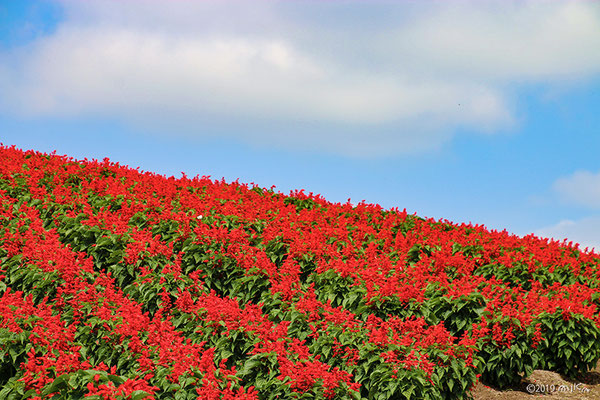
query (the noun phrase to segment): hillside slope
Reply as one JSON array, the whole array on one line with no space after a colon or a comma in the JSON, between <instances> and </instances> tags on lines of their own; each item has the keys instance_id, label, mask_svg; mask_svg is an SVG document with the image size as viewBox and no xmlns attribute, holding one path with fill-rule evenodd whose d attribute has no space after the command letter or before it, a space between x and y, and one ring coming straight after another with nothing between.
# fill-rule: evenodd
<instances>
[{"instance_id":1,"label":"hillside slope","mask_svg":"<svg viewBox=\"0 0 600 400\"><path fill-rule=\"evenodd\" d=\"M571 376L595 366L600 356L599 280L600 256L569 244L529 236L522 238L478 226L431 220L369 204L333 204L317 195L295 192L288 196L258 187L197 177L168 178L105 161L78 160L0 146L0 388L0 400L28 398L285 399L289 398L390 399L465 399L478 379L500 388L513 385L538 367Z\"/></svg>"}]
</instances>

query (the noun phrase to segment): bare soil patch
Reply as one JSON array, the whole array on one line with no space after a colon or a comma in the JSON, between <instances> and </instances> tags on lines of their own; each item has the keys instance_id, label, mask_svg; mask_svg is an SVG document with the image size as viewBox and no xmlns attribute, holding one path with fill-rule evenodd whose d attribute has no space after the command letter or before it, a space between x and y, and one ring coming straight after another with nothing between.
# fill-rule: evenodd
<instances>
[{"instance_id":1,"label":"bare soil patch","mask_svg":"<svg viewBox=\"0 0 600 400\"><path fill-rule=\"evenodd\" d=\"M480 383L475 387L472 393L475 400L530 400L534 398L545 398L555 400L565 400L569 399L588 400L600 400L600 362L594 370L588 372L580 376L576 379L570 379L554 372L541 370L535 370L529 378L523 380L519 385L501 391L484 385Z\"/></svg>"}]
</instances>

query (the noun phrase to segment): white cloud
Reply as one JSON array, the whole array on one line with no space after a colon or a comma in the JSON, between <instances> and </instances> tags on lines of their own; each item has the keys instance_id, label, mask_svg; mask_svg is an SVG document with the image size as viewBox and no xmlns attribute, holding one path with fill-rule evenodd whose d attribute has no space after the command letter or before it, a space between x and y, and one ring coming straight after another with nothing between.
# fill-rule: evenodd
<instances>
[{"instance_id":1,"label":"white cloud","mask_svg":"<svg viewBox=\"0 0 600 400\"><path fill-rule=\"evenodd\" d=\"M595 248L596 253L600 253L600 231L598 228L600 225L600 216L592 216L577 220L563 220L555 225L539 229L534 233L538 236L552 238L561 241L567 238L575 243L579 243L582 250L586 247L590 249Z\"/></svg>"},{"instance_id":2,"label":"white cloud","mask_svg":"<svg viewBox=\"0 0 600 400\"><path fill-rule=\"evenodd\" d=\"M578 171L569 176L561 178L555 181L553 188L564 201L593 208L600 208L600 173L594 173L587 171Z\"/></svg>"},{"instance_id":3,"label":"white cloud","mask_svg":"<svg viewBox=\"0 0 600 400\"><path fill-rule=\"evenodd\" d=\"M109 116L150 129L193 135L230 135L249 142L319 149L352 155L396 154L433 148L451 139L456 128L465 127L488 134L512 126L516 117L509 89L513 83L548 83L585 79L600 73L600 6L598 2L535 2L369 3L368 8L360 2L238 2L228 1L174 2L138 1L64 1L66 17L54 33L0 57L0 110L28 116Z\"/></svg>"},{"instance_id":4,"label":"white cloud","mask_svg":"<svg viewBox=\"0 0 600 400\"><path fill-rule=\"evenodd\" d=\"M401 27L396 36L401 51L392 53L416 60L414 67L430 66L432 70L446 75L450 74L486 81L525 81L535 82L560 79L577 79L596 74L600 71L600 53L592 50L600 47L600 3L565 1L525 1L509 2L505 1L467 2L463 1L438 8L431 13Z\"/></svg>"},{"instance_id":5,"label":"white cloud","mask_svg":"<svg viewBox=\"0 0 600 400\"><path fill-rule=\"evenodd\" d=\"M571 175L560 178L555 181L552 188L562 201L569 204L573 204L595 209L600 209L600 173L594 173L589 171L581 170L575 172ZM595 215L577 219L565 219L554 225L542 228L534 233L539 236L553 238L560 241L566 238L570 241L580 244L580 248L595 248L595 251L600 254L600 215Z\"/></svg>"}]
</instances>

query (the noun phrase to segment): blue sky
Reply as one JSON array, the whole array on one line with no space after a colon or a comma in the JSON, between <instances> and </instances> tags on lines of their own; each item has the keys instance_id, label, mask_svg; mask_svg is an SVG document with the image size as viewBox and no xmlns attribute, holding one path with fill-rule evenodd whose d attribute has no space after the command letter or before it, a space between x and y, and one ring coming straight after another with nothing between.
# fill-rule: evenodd
<instances>
[{"instance_id":1,"label":"blue sky","mask_svg":"<svg viewBox=\"0 0 600 400\"><path fill-rule=\"evenodd\" d=\"M307 189L336 202L365 201L415 212L422 216L483 224L490 228L571 240L600 248L600 3L579 1L452 1L448 2L336 1L157 1L28 1L4 0L0 2L0 142L26 149L53 151L79 158L104 158L167 175L206 175L276 188L285 193L294 189Z\"/></svg>"}]
</instances>

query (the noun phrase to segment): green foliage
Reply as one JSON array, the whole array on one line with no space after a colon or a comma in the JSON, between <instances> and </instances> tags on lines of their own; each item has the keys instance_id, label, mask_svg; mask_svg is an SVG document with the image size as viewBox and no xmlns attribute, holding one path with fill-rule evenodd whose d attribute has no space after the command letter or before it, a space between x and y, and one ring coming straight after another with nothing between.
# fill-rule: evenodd
<instances>
[{"instance_id":1,"label":"green foliage","mask_svg":"<svg viewBox=\"0 0 600 400\"><path fill-rule=\"evenodd\" d=\"M523 327L517 319L502 316L496 318L492 318L487 327L495 326L498 330L494 329L480 340L478 355L482 361L480 365L481 380L487 384L501 389L518 384L522 378L529 376L535 369L541 366L540 362L541 354L534 344L533 338L535 334L533 325ZM505 336L506 332L513 332L510 340Z\"/></svg>"},{"instance_id":2,"label":"green foliage","mask_svg":"<svg viewBox=\"0 0 600 400\"><path fill-rule=\"evenodd\" d=\"M574 377L595 367L600 357L600 329L592 320L576 314L557 312L553 314L546 313L540 317L543 328L545 340L540 344L539 349L542 355L541 364L543 368L559 372L570 377Z\"/></svg>"},{"instance_id":3,"label":"green foliage","mask_svg":"<svg viewBox=\"0 0 600 400\"><path fill-rule=\"evenodd\" d=\"M486 302L484 298L480 293L475 292L463 295L457 298L450 298L443 295L435 294L427 299L423 304L423 308L427 309L430 323L435 324L442 322L448 331L455 337L462 337L466 332L470 330L473 324L480 321L486 306Z\"/></svg>"}]
</instances>

